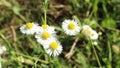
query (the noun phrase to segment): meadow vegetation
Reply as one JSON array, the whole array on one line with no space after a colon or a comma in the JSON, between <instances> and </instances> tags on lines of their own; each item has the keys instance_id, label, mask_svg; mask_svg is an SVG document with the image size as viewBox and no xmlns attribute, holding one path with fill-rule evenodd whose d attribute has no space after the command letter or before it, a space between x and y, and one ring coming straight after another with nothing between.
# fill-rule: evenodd
<instances>
[{"instance_id":1,"label":"meadow vegetation","mask_svg":"<svg viewBox=\"0 0 120 68\"><path fill-rule=\"evenodd\" d=\"M6 51L2 54L0 53L1 58L0 59L0 63L2 68L120 68L120 1L118 0L0 0L0 50L1 52L2 46L6 46ZM29 22L35 22L39 24L40 27L44 24L55 27L56 37L60 42L62 46L62 52L57 56L51 56L47 54L43 46L38 42L37 41L34 35L30 35L24 34L20 31L20 27ZM64 20L69 20L75 20L78 24L80 28L80 32L76 35L67 35L62 27L62 24ZM84 24L85 25L89 25L92 29L96 31L99 37L95 40L91 40L88 36L87 38L82 32ZM72 30L74 27L69 26Z\"/></svg>"}]
</instances>

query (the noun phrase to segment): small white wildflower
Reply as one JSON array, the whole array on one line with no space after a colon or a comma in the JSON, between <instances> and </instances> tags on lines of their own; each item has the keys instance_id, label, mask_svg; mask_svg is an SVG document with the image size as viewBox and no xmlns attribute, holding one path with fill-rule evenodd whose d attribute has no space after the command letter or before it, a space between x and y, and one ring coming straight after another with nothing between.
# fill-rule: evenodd
<instances>
[{"instance_id":1,"label":"small white wildflower","mask_svg":"<svg viewBox=\"0 0 120 68\"><path fill-rule=\"evenodd\" d=\"M20 27L20 31L24 34L33 34L39 31L40 28L37 23L26 23L26 24Z\"/></svg>"},{"instance_id":2,"label":"small white wildflower","mask_svg":"<svg viewBox=\"0 0 120 68\"><path fill-rule=\"evenodd\" d=\"M93 29L90 33L90 38L91 40L95 40L98 39L98 33L94 30Z\"/></svg>"},{"instance_id":3,"label":"small white wildflower","mask_svg":"<svg viewBox=\"0 0 120 68\"><path fill-rule=\"evenodd\" d=\"M62 49L63 51L62 46L59 41L55 40L51 40L50 42L44 45L43 46L47 54L51 55L49 56L54 56L54 57L59 55L60 53L61 55Z\"/></svg>"},{"instance_id":4,"label":"small white wildflower","mask_svg":"<svg viewBox=\"0 0 120 68\"><path fill-rule=\"evenodd\" d=\"M88 25L84 25L83 28L82 32L85 36L89 36L92 30L92 28Z\"/></svg>"},{"instance_id":5,"label":"small white wildflower","mask_svg":"<svg viewBox=\"0 0 120 68\"><path fill-rule=\"evenodd\" d=\"M49 28L45 29L40 29L40 31L36 33L35 38L37 39L37 43L38 42L41 44L47 43L51 40L53 40L51 39L56 37L56 34L54 30L53 29L55 28L52 27L51 31Z\"/></svg>"},{"instance_id":6,"label":"small white wildflower","mask_svg":"<svg viewBox=\"0 0 120 68\"><path fill-rule=\"evenodd\" d=\"M3 47L0 47L0 55L1 55L6 51L6 47L5 46L1 46Z\"/></svg>"},{"instance_id":7,"label":"small white wildflower","mask_svg":"<svg viewBox=\"0 0 120 68\"><path fill-rule=\"evenodd\" d=\"M42 29L39 31L51 31L55 32L55 28L46 24L43 24L40 28Z\"/></svg>"},{"instance_id":8,"label":"small white wildflower","mask_svg":"<svg viewBox=\"0 0 120 68\"><path fill-rule=\"evenodd\" d=\"M80 28L78 24L78 23L73 20L66 20L62 22L62 27L64 31L67 35L75 35L79 33L80 32Z\"/></svg>"}]
</instances>

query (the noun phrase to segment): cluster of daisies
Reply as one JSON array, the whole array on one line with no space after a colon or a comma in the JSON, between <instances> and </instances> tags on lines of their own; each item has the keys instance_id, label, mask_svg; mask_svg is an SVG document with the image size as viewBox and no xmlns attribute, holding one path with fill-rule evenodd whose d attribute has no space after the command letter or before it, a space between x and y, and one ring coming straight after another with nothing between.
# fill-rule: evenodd
<instances>
[{"instance_id":1,"label":"cluster of daisies","mask_svg":"<svg viewBox=\"0 0 120 68\"><path fill-rule=\"evenodd\" d=\"M38 43L40 43L43 47L47 54L49 54L51 56L56 56L60 54L61 54L62 50L63 50L62 47L61 43L59 41L56 37L57 37L55 30L55 27L51 26L47 25L49 24L44 24L40 26L36 23L32 22L33 23L27 23L24 25L20 27L20 31L24 34L35 35L35 37ZM91 40L96 40L98 37L98 33L89 26L87 25L85 25L81 28L80 27L76 21L72 20L66 20L62 22L62 26L63 30L67 35L74 36L80 33L80 31L82 28L82 33L86 36L90 37Z\"/></svg>"},{"instance_id":2,"label":"cluster of daisies","mask_svg":"<svg viewBox=\"0 0 120 68\"><path fill-rule=\"evenodd\" d=\"M90 38L92 40L97 40L98 38L98 33L89 26L88 25L84 25L83 28L82 33L86 36Z\"/></svg>"},{"instance_id":3,"label":"cluster of daisies","mask_svg":"<svg viewBox=\"0 0 120 68\"><path fill-rule=\"evenodd\" d=\"M83 34L87 37L88 37L92 40L97 40L98 38L98 33L94 30L88 25L83 25L82 28L80 28L77 22L73 20L66 20L62 23L62 27L64 31L67 35L76 35L81 32L79 31L82 30L82 34ZM95 41L95 43L96 43L96 42Z\"/></svg>"},{"instance_id":4,"label":"cluster of daisies","mask_svg":"<svg viewBox=\"0 0 120 68\"><path fill-rule=\"evenodd\" d=\"M62 47L61 43L57 40L56 35L57 37L55 30L55 28L46 24L44 24L41 26L40 26L36 23L28 23L20 27L20 31L25 34L33 34L31 35L35 34L35 37L38 43L40 43L43 47L45 49L46 53L52 56L56 56L60 54L62 51Z\"/></svg>"}]
</instances>

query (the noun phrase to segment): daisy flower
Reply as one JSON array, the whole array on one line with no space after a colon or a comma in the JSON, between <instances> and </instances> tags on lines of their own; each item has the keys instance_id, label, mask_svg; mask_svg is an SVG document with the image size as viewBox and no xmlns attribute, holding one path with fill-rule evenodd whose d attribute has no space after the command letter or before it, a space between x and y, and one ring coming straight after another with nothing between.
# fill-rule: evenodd
<instances>
[{"instance_id":1,"label":"daisy flower","mask_svg":"<svg viewBox=\"0 0 120 68\"><path fill-rule=\"evenodd\" d=\"M60 53L61 55L62 49L63 51L62 46L59 41L58 41L54 39L55 40L50 40L50 42L46 44L43 45L44 48L47 54L51 55L49 56L54 56L54 57L59 55Z\"/></svg>"},{"instance_id":2,"label":"daisy flower","mask_svg":"<svg viewBox=\"0 0 120 68\"><path fill-rule=\"evenodd\" d=\"M40 28L37 23L26 23L26 24L20 27L20 31L24 34L33 34L39 31Z\"/></svg>"},{"instance_id":3,"label":"daisy flower","mask_svg":"<svg viewBox=\"0 0 120 68\"><path fill-rule=\"evenodd\" d=\"M41 44L47 43L52 39L56 37L55 31L51 30L47 31L49 30L43 30L41 29L40 31L35 34L35 38L37 39L37 43L38 42Z\"/></svg>"},{"instance_id":4,"label":"daisy flower","mask_svg":"<svg viewBox=\"0 0 120 68\"><path fill-rule=\"evenodd\" d=\"M90 38L91 40L95 40L98 39L98 33L94 30L92 30L90 34Z\"/></svg>"},{"instance_id":5,"label":"daisy flower","mask_svg":"<svg viewBox=\"0 0 120 68\"><path fill-rule=\"evenodd\" d=\"M83 28L82 32L85 36L89 36L92 30L92 28L90 26L86 25L84 25Z\"/></svg>"},{"instance_id":6,"label":"daisy flower","mask_svg":"<svg viewBox=\"0 0 120 68\"><path fill-rule=\"evenodd\" d=\"M1 46L3 47L0 47L0 55L1 55L6 51L6 47L5 46Z\"/></svg>"},{"instance_id":7,"label":"daisy flower","mask_svg":"<svg viewBox=\"0 0 120 68\"><path fill-rule=\"evenodd\" d=\"M78 24L76 24L78 23L73 20L66 20L62 22L62 27L64 31L67 35L75 35L79 33L80 32L80 28Z\"/></svg>"},{"instance_id":8,"label":"daisy flower","mask_svg":"<svg viewBox=\"0 0 120 68\"><path fill-rule=\"evenodd\" d=\"M46 24L43 24L41 28L43 30L47 31L51 31L55 32L55 28Z\"/></svg>"}]
</instances>

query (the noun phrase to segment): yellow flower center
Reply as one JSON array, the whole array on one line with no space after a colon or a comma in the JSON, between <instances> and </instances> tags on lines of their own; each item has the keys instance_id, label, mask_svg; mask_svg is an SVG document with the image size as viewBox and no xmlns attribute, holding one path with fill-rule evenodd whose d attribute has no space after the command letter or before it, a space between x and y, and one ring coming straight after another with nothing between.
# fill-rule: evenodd
<instances>
[{"instance_id":1,"label":"yellow flower center","mask_svg":"<svg viewBox=\"0 0 120 68\"><path fill-rule=\"evenodd\" d=\"M86 29L85 32L86 35L89 35L90 34L90 30L88 29Z\"/></svg>"},{"instance_id":2,"label":"yellow flower center","mask_svg":"<svg viewBox=\"0 0 120 68\"><path fill-rule=\"evenodd\" d=\"M27 29L31 29L33 27L33 23L27 23L26 26Z\"/></svg>"},{"instance_id":3,"label":"yellow flower center","mask_svg":"<svg viewBox=\"0 0 120 68\"><path fill-rule=\"evenodd\" d=\"M54 41L50 44L50 48L54 50L56 50L58 47L58 43L55 41Z\"/></svg>"},{"instance_id":4,"label":"yellow flower center","mask_svg":"<svg viewBox=\"0 0 120 68\"><path fill-rule=\"evenodd\" d=\"M73 30L75 27L76 26L72 23L69 23L68 25L68 29Z\"/></svg>"},{"instance_id":5,"label":"yellow flower center","mask_svg":"<svg viewBox=\"0 0 120 68\"><path fill-rule=\"evenodd\" d=\"M91 32L91 28L89 27L85 27L87 28L84 28L82 32L85 36L89 36Z\"/></svg>"},{"instance_id":6,"label":"yellow flower center","mask_svg":"<svg viewBox=\"0 0 120 68\"><path fill-rule=\"evenodd\" d=\"M45 39L49 38L50 37L50 33L48 32L43 32L42 34L42 38Z\"/></svg>"},{"instance_id":7,"label":"yellow flower center","mask_svg":"<svg viewBox=\"0 0 120 68\"><path fill-rule=\"evenodd\" d=\"M91 36L94 36L96 34L92 33Z\"/></svg>"},{"instance_id":8,"label":"yellow flower center","mask_svg":"<svg viewBox=\"0 0 120 68\"><path fill-rule=\"evenodd\" d=\"M43 24L42 27L44 29L48 28L48 25L47 24Z\"/></svg>"}]
</instances>

